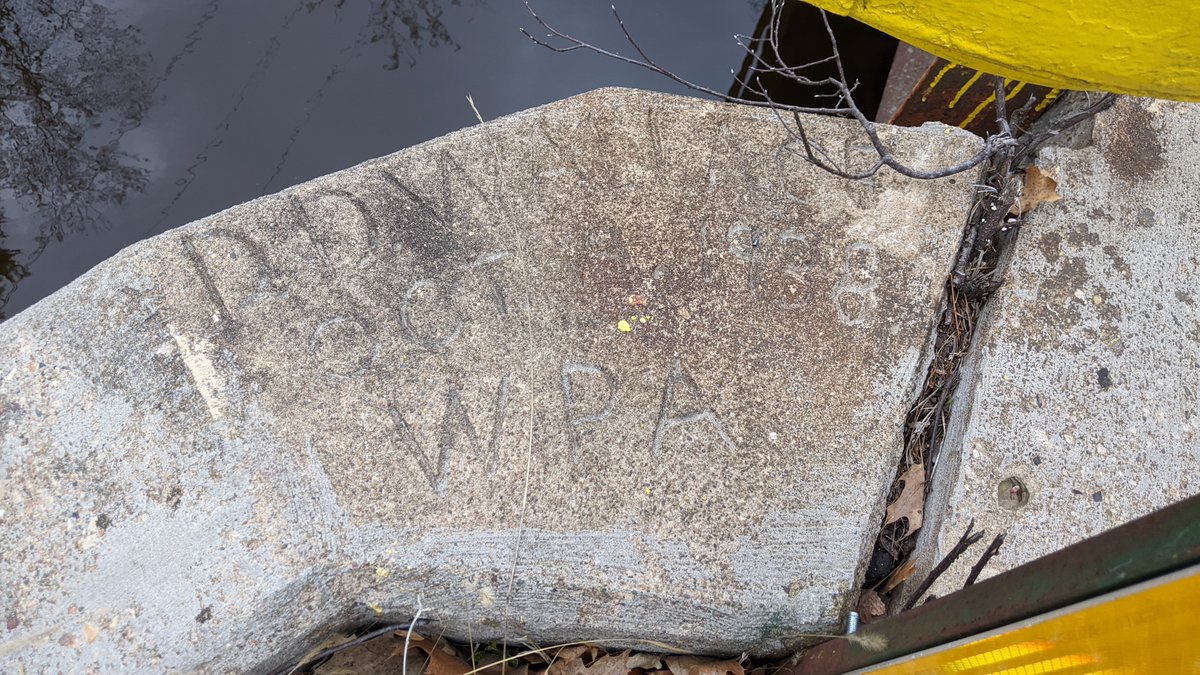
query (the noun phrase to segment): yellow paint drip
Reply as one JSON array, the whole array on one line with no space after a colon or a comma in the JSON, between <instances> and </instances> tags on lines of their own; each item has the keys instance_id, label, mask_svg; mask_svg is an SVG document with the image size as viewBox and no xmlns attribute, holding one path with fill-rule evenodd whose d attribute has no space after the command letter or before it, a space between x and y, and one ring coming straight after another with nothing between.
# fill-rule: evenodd
<instances>
[{"instance_id":1,"label":"yellow paint drip","mask_svg":"<svg viewBox=\"0 0 1200 675\"><path fill-rule=\"evenodd\" d=\"M1153 3L1106 0L1003 3L967 0L809 0L812 4L840 15L849 16L957 64L1021 81L1060 89L1095 90L1188 101L1200 101L1200 16L1200 3L1193 0L1163 0Z\"/></svg>"},{"instance_id":2,"label":"yellow paint drip","mask_svg":"<svg viewBox=\"0 0 1200 675\"><path fill-rule=\"evenodd\" d=\"M1046 96L1044 100L1035 107L1035 112L1040 112L1050 105L1062 92L1060 89L1052 89Z\"/></svg>"},{"instance_id":3,"label":"yellow paint drip","mask_svg":"<svg viewBox=\"0 0 1200 675\"><path fill-rule=\"evenodd\" d=\"M952 63L947 63L938 73L934 78L922 96L922 102L926 101L930 93L933 92L944 76L952 69L956 67L956 64Z\"/></svg>"},{"instance_id":4,"label":"yellow paint drip","mask_svg":"<svg viewBox=\"0 0 1200 675\"><path fill-rule=\"evenodd\" d=\"M978 105L958 126L962 128L967 128L982 111L995 102L995 95L994 91L990 96ZM1005 101L1009 101L1025 87L1026 83L1021 82L1011 89L1005 97ZM1006 88L1011 82L1011 79L1006 79L1005 84Z\"/></svg>"},{"instance_id":5,"label":"yellow paint drip","mask_svg":"<svg viewBox=\"0 0 1200 675\"><path fill-rule=\"evenodd\" d=\"M979 79L984 74L977 70L972 77L962 86L948 105L948 109L953 109L958 102L965 94Z\"/></svg>"},{"instance_id":6,"label":"yellow paint drip","mask_svg":"<svg viewBox=\"0 0 1200 675\"><path fill-rule=\"evenodd\" d=\"M629 333L632 329L630 322L624 319L617 322L617 330L623 333Z\"/></svg>"}]
</instances>

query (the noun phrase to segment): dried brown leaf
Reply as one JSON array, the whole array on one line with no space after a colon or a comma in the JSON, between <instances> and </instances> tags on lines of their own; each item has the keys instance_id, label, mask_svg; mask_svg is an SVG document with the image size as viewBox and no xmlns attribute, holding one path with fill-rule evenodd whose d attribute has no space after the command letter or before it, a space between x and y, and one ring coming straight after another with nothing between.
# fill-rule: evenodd
<instances>
[{"instance_id":1,"label":"dried brown leaf","mask_svg":"<svg viewBox=\"0 0 1200 675\"><path fill-rule=\"evenodd\" d=\"M668 668L673 675L744 675L744 669L737 660L715 660L692 656L668 656L664 660Z\"/></svg>"},{"instance_id":2,"label":"dried brown leaf","mask_svg":"<svg viewBox=\"0 0 1200 675\"><path fill-rule=\"evenodd\" d=\"M900 480L905 484L901 493L894 502L887 507L884 527L903 518L908 520L908 525L905 537L909 536L921 527L923 515L925 474L923 462L913 465L900 476Z\"/></svg>"},{"instance_id":3,"label":"dried brown leaf","mask_svg":"<svg viewBox=\"0 0 1200 675\"><path fill-rule=\"evenodd\" d=\"M545 675L581 675L585 673L594 673L590 668L600 660L601 651L596 647L588 645L575 645L562 648L554 654Z\"/></svg>"},{"instance_id":4,"label":"dried brown leaf","mask_svg":"<svg viewBox=\"0 0 1200 675\"><path fill-rule=\"evenodd\" d=\"M857 611L864 623L868 623L872 620L878 617L883 616L887 613L887 607L876 591L872 589L866 589L860 596L857 606Z\"/></svg>"},{"instance_id":5,"label":"dried brown leaf","mask_svg":"<svg viewBox=\"0 0 1200 675\"><path fill-rule=\"evenodd\" d=\"M424 675L464 675L472 670L471 665L460 658L454 648L442 641L434 642L414 632L408 634L410 648L421 651L427 657L428 661L424 671ZM404 654L404 643L405 631L397 631L394 635L401 641L393 650L392 655L396 656Z\"/></svg>"},{"instance_id":6,"label":"dried brown leaf","mask_svg":"<svg viewBox=\"0 0 1200 675\"><path fill-rule=\"evenodd\" d=\"M888 593L901 583L910 577L915 570L916 560L909 560L891 573L884 584L880 592L884 594Z\"/></svg>"},{"instance_id":7,"label":"dried brown leaf","mask_svg":"<svg viewBox=\"0 0 1200 675\"><path fill-rule=\"evenodd\" d=\"M630 670L639 669L647 671L656 671L664 668L663 657L660 655L649 653L641 652L631 654L628 658L626 664Z\"/></svg>"},{"instance_id":8,"label":"dried brown leaf","mask_svg":"<svg viewBox=\"0 0 1200 675\"><path fill-rule=\"evenodd\" d=\"M630 673L643 673L657 671L663 668L664 658L660 655L628 651L610 655L604 655L596 647L569 647L562 650L552 662L545 675L630 675Z\"/></svg>"},{"instance_id":9,"label":"dried brown leaf","mask_svg":"<svg viewBox=\"0 0 1200 675\"><path fill-rule=\"evenodd\" d=\"M1026 171L1023 188L1020 199L1009 213L1015 215L1023 215L1043 203L1059 201L1061 197L1057 192L1057 182L1052 178L1044 173L1035 166L1030 166Z\"/></svg>"}]
</instances>

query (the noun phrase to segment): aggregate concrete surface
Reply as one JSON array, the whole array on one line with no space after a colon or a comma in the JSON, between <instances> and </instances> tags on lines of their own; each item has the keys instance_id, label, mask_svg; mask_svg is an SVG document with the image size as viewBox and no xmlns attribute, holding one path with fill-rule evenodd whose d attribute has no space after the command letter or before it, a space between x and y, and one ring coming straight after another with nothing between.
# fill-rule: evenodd
<instances>
[{"instance_id":1,"label":"aggregate concrete surface","mask_svg":"<svg viewBox=\"0 0 1200 675\"><path fill-rule=\"evenodd\" d=\"M889 172L850 184L804 163L771 112L630 90L602 90L471 128L234 208L127 249L0 327L0 476L0 670L260 670L285 665L336 628L408 619L422 603L435 630L460 639L652 639L697 651L776 653L796 645L796 634L838 631L854 600L900 451L903 417L924 370L926 347L970 197L969 179L912 182ZM882 130L899 155L920 166L950 165L978 151L980 139L943 126ZM874 155L852 122L812 118L808 132L839 158L868 163ZM1135 376L1108 347L1103 359L1120 393ZM1156 227L1174 228L1179 212L1155 205Z\"/></svg>"},{"instance_id":2,"label":"aggregate concrete surface","mask_svg":"<svg viewBox=\"0 0 1200 675\"><path fill-rule=\"evenodd\" d=\"M971 518L989 533L984 542L962 558L931 588L939 597L960 588L985 543L1003 530L1008 538L982 577L1002 572L1200 492L1200 190L1200 105L1124 98L1096 119L1091 146L1080 149L1046 148L1037 160L1038 167L1057 181L1061 201L1041 204L1031 213L1013 247L1007 278L982 317L972 356L966 361L918 543L918 579L957 542Z\"/></svg>"}]
</instances>

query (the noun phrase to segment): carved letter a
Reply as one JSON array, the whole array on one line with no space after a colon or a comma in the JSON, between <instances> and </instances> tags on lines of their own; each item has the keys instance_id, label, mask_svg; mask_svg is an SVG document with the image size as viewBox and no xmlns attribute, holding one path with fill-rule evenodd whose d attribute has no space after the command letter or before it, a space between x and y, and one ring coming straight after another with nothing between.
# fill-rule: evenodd
<instances>
[{"instance_id":1,"label":"carved letter a","mask_svg":"<svg viewBox=\"0 0 1200 675\"><path fill-rule=\"evenodd\" d=\"M680 358L676 356L673 361L667 377L658 421L653 441L652 453L655 458L661 455L666 432L676 427L697 422L705 422L711 426L729 450L736 451L736 447L727 432L725 426L718 416L706 405L697 410L672 412L678 386L686 387L700 399L700 391L694 380L683 371Z\"/></svg>"}]
</instances>

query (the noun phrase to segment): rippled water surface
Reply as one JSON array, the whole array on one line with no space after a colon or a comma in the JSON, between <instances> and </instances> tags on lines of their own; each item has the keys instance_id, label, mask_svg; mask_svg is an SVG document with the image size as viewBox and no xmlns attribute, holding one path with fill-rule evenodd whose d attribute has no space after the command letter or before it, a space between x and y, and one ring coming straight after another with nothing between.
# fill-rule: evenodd
<instances>
[{"instance_id":1,"label":"rippled water surface","mask_svg":"<svg viewBox=\"0 0 1200 675\"><path fill-rule=\"evenodd\" d=\"M535 24L517 0L0 0L0 317L14 315L131 243L245 201L476 123L465 97L469 92L486 119L604 86L617 85L684 93L682 87L646 71L586 53L557 54L531 44L517 29ZM651 54L685 76L719 90L727 89L743 55L732 34L753 32L762 0L640 0L617 3L627 24ZM627 48L609 10L610 0L541 0L534 7L558 27L606 46Z\"/></svg>"}]
</instances>

